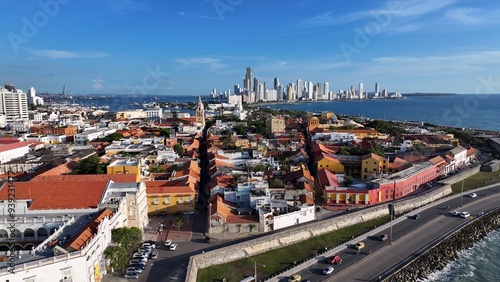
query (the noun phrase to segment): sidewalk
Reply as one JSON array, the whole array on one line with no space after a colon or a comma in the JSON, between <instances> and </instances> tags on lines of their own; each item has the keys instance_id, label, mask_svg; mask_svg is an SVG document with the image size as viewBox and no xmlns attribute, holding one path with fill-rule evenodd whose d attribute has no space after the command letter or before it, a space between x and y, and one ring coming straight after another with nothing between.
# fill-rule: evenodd
<instances>
[{"instance_id":1,"label":"sidewalk","mask_svg":"<svg viewBox=\"0 0 500 282\"><path fill-rule=\"evenodd\" d=\"M169 239L173 241L190 241L192 236L193 218L188 218L184 219L184 223L181 227L179 232L175 225L175 216L164 216L162 217L152 217L149 224L148 228L144 234L145 240L152 240L158 242L164 242ZM163 232L159 232L159 228L162 223L163 225Z\"/></svg>"}]
</instances>

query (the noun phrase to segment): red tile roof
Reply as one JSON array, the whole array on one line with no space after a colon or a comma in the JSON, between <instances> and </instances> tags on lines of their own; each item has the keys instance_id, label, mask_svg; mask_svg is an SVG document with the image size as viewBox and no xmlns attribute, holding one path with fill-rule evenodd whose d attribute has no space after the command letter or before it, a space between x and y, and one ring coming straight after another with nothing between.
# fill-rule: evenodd
<instances>
[{"instance_id":1,"label":"red tile roof","mask_svg":"<svg viewBox=\"0 0 500 282\"><path fill-rule=\"evenodd\" d=\"M19 148L26 147L33 145L39 145L44 143L33 141L22 141L20 142L5 144L0 145L0 152L4 152Z\"/></svg>"},{"instance_id":2,"label":"red tile roof","mask_svg":"<svg viewBox=\"0 0 500 282\"><path fill-rule=\"evenodd\" d=\"M98 181L104 181L106 182L110 180L121 183L127 183L136 182L136 174L100 174L98 175L40 175L32 179L30 182L65 182L70 183L75 182Z\"/></svg>"},{"instance_id":3,"label":"red tile roof","mask_svg":"<svg viewBox=\"0 0 500 282\"><path fill-rule=\"evenodd\" d=\"M335 174L330 171L326 169L322 169L318 171L317 175L320 187L331 186L334 188L335 188L340 186L339 182Z\"/></svg>"},{"instance_id":4,"label":"red tile roof","mask_svg":"<svg viewBox=\"0 0 500 282\"><path fill-rule=\"evenodd\" d=\"M83 228L80 231L66 246L65 249L71 252L74 251L80 250L97 234L99 225L104 218L112 216L113 212L108 209L104 209L94 216L90 222Z\"/></svg>"},{"instance_id":5,"label":"red tile roof","mask_svg":"<svg viewBox=\"0 0 500 282\"><path fill-rule=\"evenodd\" d=\"M41 210L64 209L83 209L96 208L98 205L108 182L104 180L89 180L83 181L41 181L15 182L16 195L16 199L21 200L32 200L29 210ZM8 200L7 184L0 189L0 200Z\"/></svg>"}]
</instances>

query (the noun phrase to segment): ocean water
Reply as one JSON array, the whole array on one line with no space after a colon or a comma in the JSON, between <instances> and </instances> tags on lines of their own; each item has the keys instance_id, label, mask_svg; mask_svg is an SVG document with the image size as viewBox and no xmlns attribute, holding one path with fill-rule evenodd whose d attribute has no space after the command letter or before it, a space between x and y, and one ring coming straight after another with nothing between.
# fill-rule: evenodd
<instances>
[{"instance_id":1,"label":"ocean water","mask_svg":"<svg viewBox=\"0 0 500 282\"><path fill-rule=\"evenodd\" d=\"M421 282L495 282L500 281L500 231L494 231L481 241L474 245L471 249L463 251L458 259L450 263L442 270L434 273L425 279L419 280Z\"/></svg>"},{"instance_id":2,"label":"ocean water","mask_svg":"<svg viewBox=\"0 0 500 282\"><path fill-rule=\"evenodd\" d=\"M500 131L500 122L497 121L500 116L500 95L477 94L479 95L472 95L434 96L408 97L406 99L392 100L362 100L340 101L308 102L302 102L278 104L262 105L265 107L279 109L283 108L311 112L331 111L337 114L341 114L355 116L362 116L376 119L387 120L410 121L417 121L462 128L469 128Z\"/></svg>"}]
</instances>

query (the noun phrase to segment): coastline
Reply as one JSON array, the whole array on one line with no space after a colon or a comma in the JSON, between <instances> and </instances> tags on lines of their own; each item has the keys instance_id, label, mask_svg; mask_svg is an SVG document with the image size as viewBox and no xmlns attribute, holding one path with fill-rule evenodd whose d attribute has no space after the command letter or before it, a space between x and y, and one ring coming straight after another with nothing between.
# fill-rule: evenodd
<instances>
[{"instance_id":1,"label":"coastline","mask_svg":"<svg viewBox=\"0 0 500 282\"><path fill-rule=\"evenodd\" d=\"M492 232L496 230L500 230L500 207L484 215L473 220L468 224L434 246L401 269L388 277L383 281L415 281L426 278L431 274L444 268L449 263L456 260L460 255L462 251L472 248L478 242L482 240Z\"/></svg>"}]
</instances>

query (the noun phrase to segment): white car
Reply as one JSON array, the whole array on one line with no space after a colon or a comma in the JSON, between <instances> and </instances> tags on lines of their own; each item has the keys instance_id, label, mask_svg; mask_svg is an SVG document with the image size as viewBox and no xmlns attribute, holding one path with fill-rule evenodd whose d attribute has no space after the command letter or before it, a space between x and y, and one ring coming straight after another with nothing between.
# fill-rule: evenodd
<instances>
[{"instance_id":1,"label":"white car","mask_svg":"<svg viewBox=\"0 0 500 282\"><path fill-rule=\"evenodd\" d=\"M157 251L153 251L151 254L150 258L153 259L157 259L158 257L158 252Z\"/></svg>"},{"instance_id":2,"label":"white car","mask_svg":"<svg viewBox=\"0 0 500 282\"><path fill-rule=\"evenodd\" d=\"M141 268L137 267L128 267L126 270L127 274L128 272L132 272L141 273L143 270Z\"/></svg>"},{"instance_id":3,"label":"white car","mask_svg":"<svg viewBox=\"0 0 500 282\"><path fill-rule=\"evenodd\" d=\"M477 195L476 193L472 193L468 195L470 198L474 198L478 196Z\"/></svg>"},{"instance_id":4,"label":"white car","mask_svg":"<svg viewBox=\"0 0 500 282\"><path fill-rule=\"evenodd\" d=\"M459 211L453 211L450 213L454 216L459 216L461 212Z\"/></svg>"},{"instance_id":5,"label":"white car","mask_svg":"<svg viewBox=\"0 0 500 282\"><path fill-rule=\"evenodd\" d=\"M167 247L168 247L172 244L172 240L168 239L169 240L166 240L164 245Z\"/></svg>"},{"instance_id":6,"label":"white car","mask_svg":"<svg viewBox=\"0 0 500 282\"><path fill-rule=\"evenodd\" d=\"M334 268L330 266L328 267L327 268L323 270L323 274L325 275L329 275L333 273L334 269Z\"/></svg>"},{"instance_id":7,"label":"white car","mask_svg":"<svg viewBox=\"0 0 500 282\"><path fill-rule=\"evenodd\" d=\"M463 212L461 212L460 215L462 218L466 218L470 217L470 213L465 211Z\"/></svg>"},{"instance_id":8,"label":"white car","mask_svg":"<svg viewBox=\"0 0 500 282\"><path fill-rule=\"evenodd\" d=\"M176 250L177 246L177 244L171 244L169 248L171 251L172 251Z\"/></svg>"}]
</instances>

